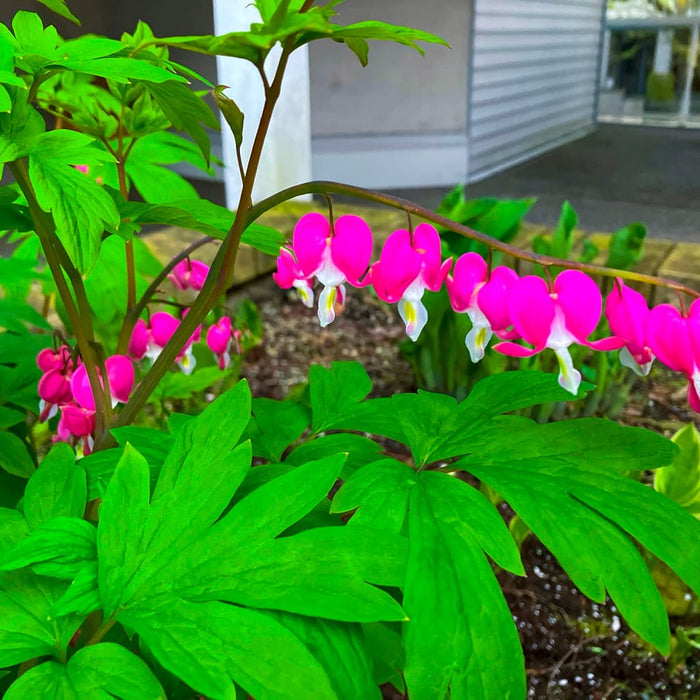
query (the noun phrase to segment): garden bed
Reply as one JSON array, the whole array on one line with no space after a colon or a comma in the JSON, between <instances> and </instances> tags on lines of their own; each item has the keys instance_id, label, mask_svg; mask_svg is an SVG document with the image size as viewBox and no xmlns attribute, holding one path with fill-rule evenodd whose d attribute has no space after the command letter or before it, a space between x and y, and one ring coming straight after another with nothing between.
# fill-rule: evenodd
<instances>
[{"instance_id":1,"label":"garden bed","mask_svg":"<svg viewBox=\"0 0 700 700\"><path fill-rule=\"evenodd\" d=\"M525 654L528 682L528 698L621 698L700 698L700 651L696 651L675 670L631 632L613 605L598 605L578 592L551 554L531 535L524 543L522 553L527 579L504 573L499 577L521 637ZM293 294L279 290L269 277L245 286L233 297L252 298L259 306L265 332L263 343L248 354L242 370L250 383L253 395L282 399L291 388L305 381L310 363L327 365L336 360L361 360L374 382L373 396L384 396L416 389L413 373L396 344L406 336L395 308L380 303L366 290L352 290L345 310L328 329L320 329L315 313L301 305ZM687 406L684 381L657 368L648 379L638 380L620 420L626 424L644 426L669 436L683 423L697 418ZM385 689L386 698L401 698L391 686ZM503 504L504 517L512 517L512 512ZM698 624L698 620L684 619L683 624ZM679 619L672 619L672 626L679 624Z\"/></svg>"}]
</instances>

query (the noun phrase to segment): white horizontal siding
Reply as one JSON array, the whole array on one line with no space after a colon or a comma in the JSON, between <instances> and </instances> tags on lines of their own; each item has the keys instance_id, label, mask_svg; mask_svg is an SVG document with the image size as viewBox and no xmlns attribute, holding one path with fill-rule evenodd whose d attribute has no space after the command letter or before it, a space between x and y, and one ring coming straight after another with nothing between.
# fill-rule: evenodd
<instances>
[{"instance_id":1,"label":"white horizontal siding","mask_svg":"<svg viewBox=\"0 0 700 700\"><path fill-rule=\"evenodd\" d=\"M470 82L468 135L470 180L476 179L544 150L548 147L579 136L593 125L604 0L475 0L474 40Z\"/></svg>"}]
</instances>

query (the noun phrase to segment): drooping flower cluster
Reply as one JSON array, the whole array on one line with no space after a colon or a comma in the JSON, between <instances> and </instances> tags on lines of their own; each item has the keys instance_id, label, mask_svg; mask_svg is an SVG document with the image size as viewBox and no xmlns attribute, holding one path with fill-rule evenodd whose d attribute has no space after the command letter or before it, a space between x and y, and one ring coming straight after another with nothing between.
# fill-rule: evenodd
<instances>
[{"instance_id":1,"label":"drooping flower cluster","mask_svg":"<svg viewBox=\"0 0 700 700\"><path fill-rule=\"evenodd\" d=\"M284 289L296 288L306 306L314 306L314 279L323 285L317 310L322 328L334 320L337 308L345 303L345 283L358 287L371 285L378 297L388 303L396 303L408 336L415 342L429 319L422 298L425 290L438 291L445 281L453 311L467 314L473 324L464 341L472 362L480 361L493 335L499 339L493 350L514 357L529 357L548 349L553 350L559 363L559 384L574 395L578 392L582 376L574 366L569 348L575 344L599 351L620 350L620 362L639 374L647 374L655 357L672 369L685 374L689 382L689 401L692 408L700 413L700 299L693 302L687 314L666 303L650 310L644 297L617 279L605 302L604 311L612 336L591 340L603 313L603 298L593 279L579 270L565 270L549 283L537 275L518 276L515 271L502 265L491 269L479 254L467 253L455 261L451 276L452 258L442 259L439 234L433 225L422 223L413 231L397 230L388 237L376 262L370 266L372 238L368 225L356 216L342 216L333 225L319 213L310 213L301 218L295 227L291 246L281 251L273 278Z\"/></svg>"},{"instance_id":2,"label":"drooping flower cluster","mask_svg":"<svg viewBox=\"0 0 700 700\"><path fill-rule=\"evenodd\" d=\"M145 359L154 362L180 326L182 319L163 311L152 313L148 321L140 319L135 324L128 347L128 353L136 362ZM230 366L232 353L240 354L242 332L234 327L231 317L225 316L207 330L206 341L221 371ZM177 263L168 277L176 291L182 294L183 299L192 300L203 287L210 269L204 262L187 258ZM190 374L195 370L196 362L192 347L202 339L202 326L199 325L182 348L176 358L176 363L185 374ZM185 309L182 314L183 319L187 315L189 309Z\"/></svg>"},{"instance_id":3,"label":"drooping flower cluster","mask_svg":"<svg viewBox=\"0 0 700 700\"><path fill-rule=\"evenodd\" d=\"M37 356L37 365L43 373L38 385L38 391L40 398L40 421L46 421L60 413L55 439L73 444L80 444L85 455L91 452L94 439L95 421L95 401L88 377L86 368L80 359L73 360L70 347L63 345L56 350L44 349ZM127 356L115 355L105 359L105 368L107 375L107 385L113 408L119 403L126 403L133 388L135 379L133 364ZM104 381L97 369L100 382L104 388Z\"/></svg>"}]
</instances>

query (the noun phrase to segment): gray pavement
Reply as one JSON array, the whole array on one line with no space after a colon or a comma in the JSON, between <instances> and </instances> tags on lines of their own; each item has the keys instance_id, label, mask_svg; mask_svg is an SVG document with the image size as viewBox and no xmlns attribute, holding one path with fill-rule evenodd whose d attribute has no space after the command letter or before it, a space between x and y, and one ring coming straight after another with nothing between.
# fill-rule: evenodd
<instances>
[{"instance_id":1,"label":"gray pavement","mask_svg":"<svg viewBox=\"0 0 700 700\"><path fill-rule=\"evenodd\" d=\"M562 202L567 198L578 212L580 229L611 232L633 221L640 221L647 226L650 237L684 241L700 242L700 130L608 125L600 125L595 133L467 187L467 195L470 199L485 196L510 197L539 197L527 217L530 222L552 226L556 224ZM399 194L426 206L435 207L447 189L402 190Z\"/></svg>"}]
</instances>

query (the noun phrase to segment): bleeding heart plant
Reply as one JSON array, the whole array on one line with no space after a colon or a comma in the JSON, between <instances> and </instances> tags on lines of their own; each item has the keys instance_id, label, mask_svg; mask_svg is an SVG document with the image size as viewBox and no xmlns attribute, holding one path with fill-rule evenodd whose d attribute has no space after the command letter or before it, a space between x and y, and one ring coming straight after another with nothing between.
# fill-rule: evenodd
<instances>
[{"instance_id":1,"label":"bleeding heart plant","mask_svg":"<svg viewBox=\"0 0 700 700\"><path fill-rule=\"evenodd\" d=\"M90 34L65 41L34 13L18 12L10 27L0 24L0 160L14 180L0 187L0 229L15 232L20 251L0 275L0 654L0 692L6 700L172 697L334 699L382 697L381 685L390 684L413 700L526 698L524 651L493 567L524 576L519 550L500 513L481 492L498 493L557 559L583 594L602 603L609 595L632 630L666 656L671 651L668 617L638 545L665 562L694 592L700 592L700 522L668 498L625 474L672 464L678 449L661 435L605 420L584 419L539 425L512 412L581 396L590 389L574 367L569 349L576 344L600 352L622 347L626 363L644 372L653 356L688 378L690 405L700 410L700 308L695 300L687 312L663 304L651 310L626 282L670 286L654 277L533 255L400 199L337 183L303 183L252 205L253 186L290 53L314 40L333 39L367 63L368 40L390 40L422 52L419 42L446 43L427 32L372 20L343 27L332 20L339 2L255 0L260 19L246 33L158 38L144 22L117 40ZM428 318L426 296L446 285L454 312L468 314L467 350L478 361L494 334L497 350L521 357L553 349L561 366L560 380L540 372L505 372L480 381L463 401L429 391L368 399L373 384L359 362L310 367L308 387L283 402L251 397L246 381L236 381L237 358L259 335L249 305L231 310L226 301L241 243L277 257L276 282L312 307L318 282L318 319L325 328L352 298L346 287L368 287L399 311L411 340L419 339ZM390 234L373 263L373 233L360 216L307 213L297 224L290 239L257 221L263 213L299 194L348 195L390 206L425 220ZM235 213L199 198L186 180L159 165L182 157L208 171L210 162L209 130L219 127L215 113L190 80L206 85L233 134L241 176L240 200ZM249 61L260 76L265 99L260 122L253 128L223 89L169 58L170 47ZM551 283L468 254L445 257L436 223L489 249L550 268L565 267ZM149 224L187 226L207 235L161 267L135 234ZM605 306L614 336L592 341L604 304L592 274L618 278ZM183 414L172 401L209 389L198 416ZM32 282L41 280L48 297L43 314L25 302ZM222 240L210 266L192 257L211 237ZM53 329L46 318L55 293L63 327ZM66 18L76 20L64 0L39 0ZM256 131L246 158L242 149L244 125ZM65 128L46 130L49 115Z\"/></svg>"}]
</instances>

